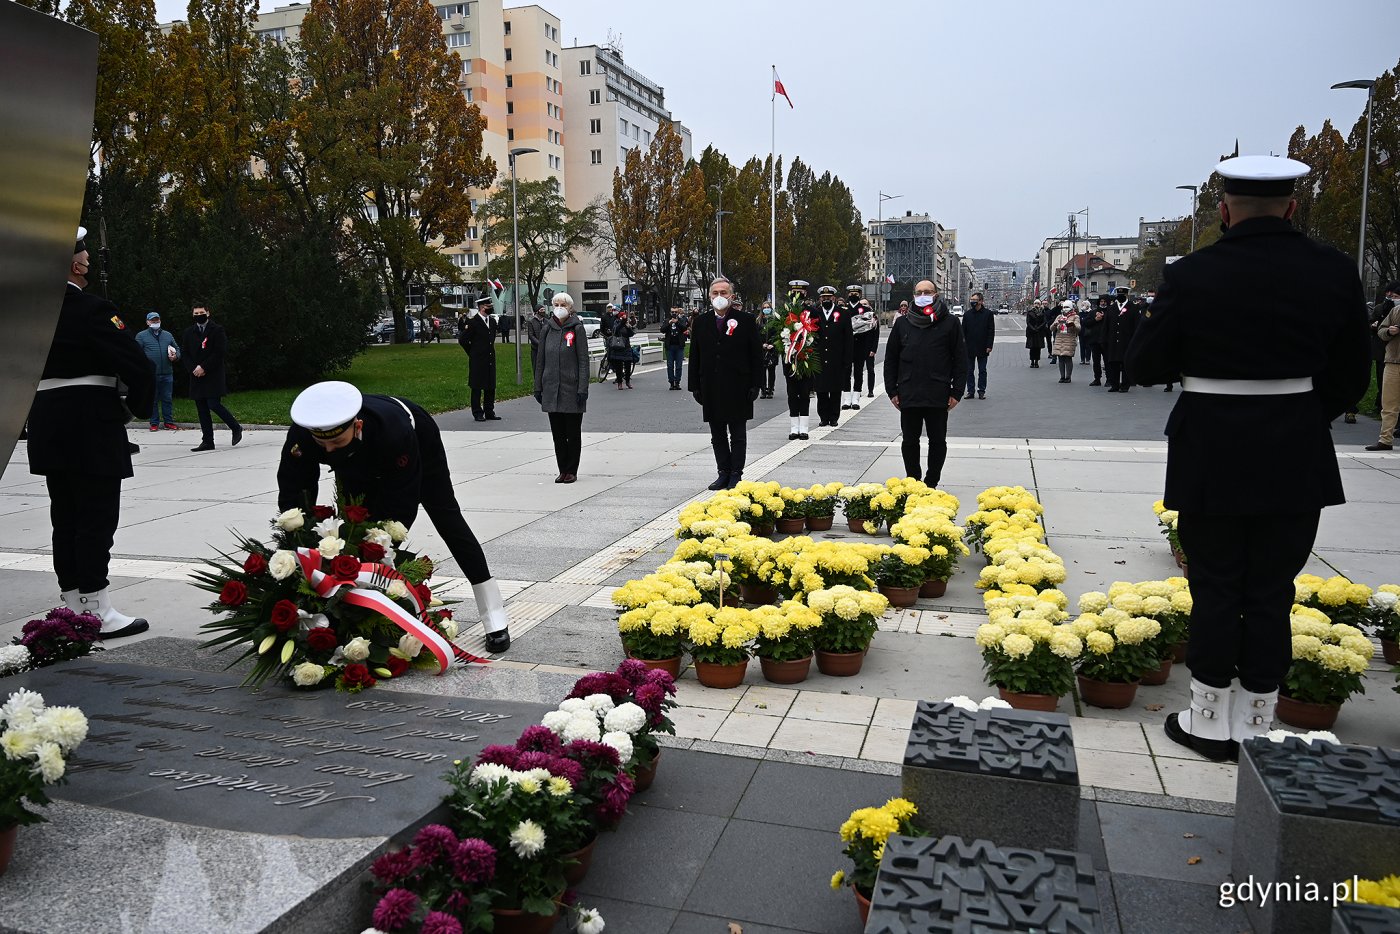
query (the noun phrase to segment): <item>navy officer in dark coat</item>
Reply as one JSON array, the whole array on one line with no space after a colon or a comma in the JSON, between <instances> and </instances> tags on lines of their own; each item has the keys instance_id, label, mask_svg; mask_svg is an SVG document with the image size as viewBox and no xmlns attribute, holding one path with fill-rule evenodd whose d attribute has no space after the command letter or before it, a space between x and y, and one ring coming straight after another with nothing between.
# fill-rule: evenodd
<instances>
[{"instance_id":1,"label":"navy officer in dark coat","mask_svg":"<svg viewBox=\"0 0 1400 934\"><path fill-rule=\"evenodd\" d=\"M459 329L459 342L469 359L468 385L470 389L471 407L475 421L498 420L494 407L497 373L494 339L497 329L491 315L494 300L489 295L478 299L474 310L463 316L463 321Z\"/></svg>"},{"instance_id":2,"label":"navy officer in dark coat","mask_svg":"<svg viewBox=\"0 0 1400 934\"><path fill-rule=\"evenodd\" d=\"M808 337L813 341L818 356L821 360L821 368L814 378L819 427L826 426L835 427L839 422L842 394L849 390L854 343L851 319L853 313L837 300L837 292L834 286L826 285L818 288L818 302L810 317L817 330Z\"/></svg>"},{"instance_id":3,"label":"navy officer in dark coat","mask_svg":"<svg viewBox=\"0 0 1400 934\"><path fill-rule=\"evenodd\" d=\"M720 277L712 281L709 292L711 308L693 317L691 324L691 347L688 389L703 408L703 417L710 427L718 475L709 490L732 488L741 480L746 458L747 422L753 418L753 404L764 385L763 354L758 325L753 315L739 310L730 280Z\"/></svg>"},{"instance_id":4,"label":"navy officer in dark coat","mask_svg":"<svg viewBox=\"0 0 1400 934\"><path fill-rule=\"evenodd\" d=\"M102 620L102 639L146 632L148 621L119 613L112 606L107 575L111 548L118 525L122 480L134 476L125 426L131 414L148 417L154 394L154 370L111 302L84 291L91 262L84 241L86 230L80 226L55 332L29 416L28 456L31 473L44 476L50 501L54 568L65 605L77 613L93 613ZM120 395L119 382L127 388L125 407Z\"/></svg>"},{"instance_id":5,"label":"navy officer in dark coat","mask_svg":"<svg viewBox=\"0 0 1400 934\"><path fill-rule=\"evenodd\" d=\"M1166 267L1155 302L1145 310L1126 357L1125 377L1144 386L1180 381L1183 391L1169 418L1165 505L1179 512L1179 539L1189 562L1193 606L1187 662L1192 674L1190 708L1167 717L1166 732L1174 741L1214 760L1237 758L1239 742L1270 729L1279 687L1291 663L1290 613L1295 591L1293 582L1311 553L1322 508L1345 501L1328 423L1353 406L1365 392L1369 375L1365 302L1355 263L1339 251L1312 241L1291 226L1293 182L1310 171L1301 162L1277 157L1247 156L1224 160L1215 168L1224 181L1220 213L1226 229L1220 240Z\"/></svg>"},{"instance_id":6,"label":"navy officer in dark coat","mask_svg":"<svg viewBox=\"0 0 1400 934\"><path fill-rule=\"evenodd\" d=\"M508 622L497 581L493 580L482 548L462 514L452 486L448 462L438 427L426 410L411 401L390 396L364 395L349 382L327 381L310 386L296 397L290 411L292 423L285 438L277 476L279 509L308 509L316 501L322 464L332 467L338 487L348 497L360 497L373 522L395 520L410 528L421 505L470 582L486 635L485 648L496 654L509 648Z\"/></svg>"}]
</instances>

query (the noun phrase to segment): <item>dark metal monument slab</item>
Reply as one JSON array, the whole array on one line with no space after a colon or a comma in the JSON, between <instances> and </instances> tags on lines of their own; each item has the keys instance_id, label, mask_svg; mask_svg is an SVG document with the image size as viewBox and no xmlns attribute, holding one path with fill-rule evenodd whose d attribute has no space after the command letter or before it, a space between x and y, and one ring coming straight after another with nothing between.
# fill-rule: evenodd
<instances>
[{"instance_id":1,"label":"dark metal monument slab","mask_svg":"<svg viewBox=\"0 0 1400 934\"><path fill-rule=\"evenodd\" d=\"M241 686L239 676L123 663L76 661L5 680L6 691L25 686L43 694L50 705L78 705L89 718L89 735L68 765L68 783L54 790L53 798L212 828L314 838L391 837L426 817L439 805L448 787L441 780L456 759L472 759L486 744L511 742L548 709L547 705L371 690L355 694L270 687L255 692Z\"/></svg>"}]
</instances>

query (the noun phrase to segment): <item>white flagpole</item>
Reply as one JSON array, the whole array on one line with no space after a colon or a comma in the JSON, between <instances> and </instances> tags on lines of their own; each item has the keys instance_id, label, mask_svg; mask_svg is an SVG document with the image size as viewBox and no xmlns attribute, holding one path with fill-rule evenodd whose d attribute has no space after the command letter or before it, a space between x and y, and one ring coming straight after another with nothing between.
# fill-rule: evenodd
<instances>
[{"instance_id":1,"label":"white flagpole","mask_svg":"<svg viewBox=\"0 0 1400 934\"><path fill-rule=\"evenodd\" d=\"M778 305L776 287L776 115L776 66L771 66L770 112L772 139L772 147L770 153L770 208L771 214L770 237L770 286L771 290L770 299L776 312Z\"/></svg>"}]
</instances>

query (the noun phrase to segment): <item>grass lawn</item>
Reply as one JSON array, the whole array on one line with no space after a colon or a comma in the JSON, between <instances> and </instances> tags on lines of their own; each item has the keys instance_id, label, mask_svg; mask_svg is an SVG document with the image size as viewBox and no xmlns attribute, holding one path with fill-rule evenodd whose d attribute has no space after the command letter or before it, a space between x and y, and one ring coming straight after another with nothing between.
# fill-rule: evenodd
<instances>
[{"instance_id":1,"label":"grass lawn","mask_svg":"<svg viewBox=\"0 0 1400 934\"><path fill-rule=\"evenodd\" d=\"M466 408L470 403L470 391L467 385L468 363L462 348L455 341L429 345L411 344L370 346L344 371L326 377L350 382L366 393L395 395L410 399L433 413ZM224 397L224 402L241 423L288 425L288 414L292 401L304 386L236 392ZM497 401L529 395L534 383L528 344L521 347L522 383L515 384L515 345L497 343ZM189 399L175 398L174 409L177 422L197 423L196 405Z\"/></svg>"}]
</instances>

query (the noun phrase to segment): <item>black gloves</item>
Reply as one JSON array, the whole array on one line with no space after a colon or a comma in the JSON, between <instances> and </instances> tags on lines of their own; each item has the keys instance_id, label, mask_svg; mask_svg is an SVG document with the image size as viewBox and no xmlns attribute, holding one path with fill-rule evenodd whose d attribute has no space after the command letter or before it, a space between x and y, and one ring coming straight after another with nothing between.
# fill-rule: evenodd
<instances>
[{"instance_id":1,"label":"black gloves","mask_svg":"<svg viewBox=\"0 0 1400 934\"><path fill-rule=\"evenodd\" d=\"M757 400L760 394L761 390L759 387L752 387L749 395L751 403L752 402Z\"/></svg>"}]
</instances>

